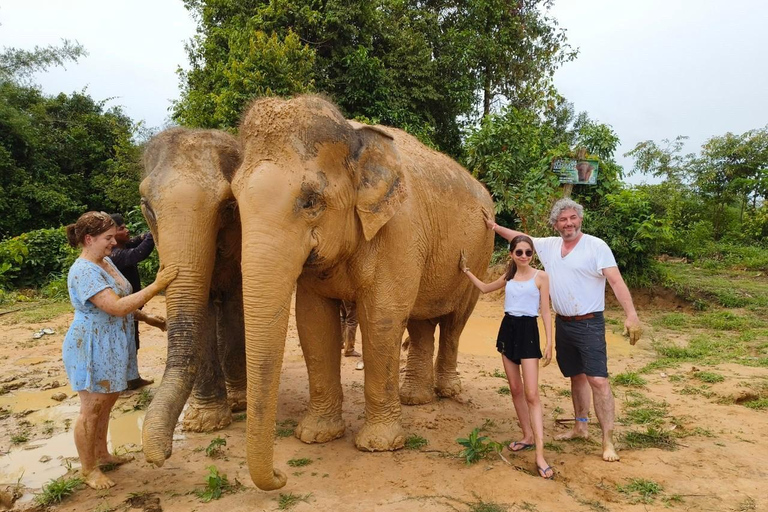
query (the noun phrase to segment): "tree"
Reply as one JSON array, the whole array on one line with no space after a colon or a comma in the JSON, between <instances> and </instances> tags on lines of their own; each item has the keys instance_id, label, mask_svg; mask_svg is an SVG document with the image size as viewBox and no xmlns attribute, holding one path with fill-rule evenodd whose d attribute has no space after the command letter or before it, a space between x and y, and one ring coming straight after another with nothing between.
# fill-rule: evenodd
<instances>
[{"instance_id":1,"label":"tree","mask_svg":"<svg viewBox=\"0 0 768 512\"><path fill-rule=\"evenodd\" d=\"M19 84L30 84L32 76L35 72L44 71L53 66L63 66L69 61L75 62L81 57L87 56L87 52L83 46L78 43L63 39L60 47L50 45L43 48L37 46L32 50L25 50L14 48L4 48L0 55L0 83L9 81Z\"/></svg>"}]
</instances>

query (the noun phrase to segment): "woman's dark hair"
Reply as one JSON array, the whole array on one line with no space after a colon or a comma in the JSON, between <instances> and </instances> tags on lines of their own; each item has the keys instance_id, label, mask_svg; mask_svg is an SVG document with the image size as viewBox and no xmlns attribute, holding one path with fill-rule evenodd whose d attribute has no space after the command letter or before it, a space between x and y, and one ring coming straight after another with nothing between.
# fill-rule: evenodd
<instances>
[{"instance_id":1,"label":"woman's dark hair","mask_svg":"<svg viewBox=\"0 0 768 512\"><path fill-rule=\"evenodd\" d=\"M533 241L529 236L525 235L519 235L510 240L509 252L513 253L517 245L522 242L528 243L530 245L531 249L535 251ZM508 282L510 280L515 276L517 269L514 259L510 257L510 261L505 278Z\"/></svg>"},{"instance_id":2,"label":"woman's dark hair","mask_svg":"<svg viewBox=\"0 0 768 512\"><path fill-rule=\"evenodd\" d=\"M89 235L93 237L100 235L116 225L108 213L102 212L91 211L85 213L79 217L76 223L66 226L66 234L68 242L72 247L77 247L84 244L85 237Z\"/></svg>"}]
</instances>

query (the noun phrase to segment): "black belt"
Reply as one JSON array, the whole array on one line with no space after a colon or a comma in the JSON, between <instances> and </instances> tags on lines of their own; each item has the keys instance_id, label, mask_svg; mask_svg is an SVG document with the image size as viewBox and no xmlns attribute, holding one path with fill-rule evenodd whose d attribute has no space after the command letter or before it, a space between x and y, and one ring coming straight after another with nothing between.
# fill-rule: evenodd
<instances>
[{"instance_id":1,"label":"black belt","mask_svg":"<svg viewBox=\"0 0 768 512\"><path fill-rule=\"evenodd\" d=\"M557 317L563 321L568 322L579 321L591 319L595 318L595 313L590 313L583 315L569 316L557 315Z\"/></svg>"}]
</instances>

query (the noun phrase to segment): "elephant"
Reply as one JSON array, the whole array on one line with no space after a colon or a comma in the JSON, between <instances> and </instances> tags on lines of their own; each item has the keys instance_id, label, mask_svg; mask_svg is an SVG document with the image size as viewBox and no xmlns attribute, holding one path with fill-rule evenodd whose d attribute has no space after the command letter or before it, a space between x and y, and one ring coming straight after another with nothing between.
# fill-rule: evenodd
<instances>
[{"instance_id":1,"label":"elephant","mask_svg":"<svg viewBox=\"0 0 768 512\"><path fill-rule=\"evenodd\" d=\"M262 490L280 489L287 481L285 474L274 466L273 438L279 382L291 300L295 290L295 312L299 338L308 372L310 399L307 412L294 432L304 442L327 442L343 435L339 306L342 300L357 302L365 374L365 422L355 439L356 448L366 451L394 450L404 446L401 402L415 404L431 401L435 393L453 397L462 389L456 369L459 336L478 298L478 292L459 270L457 256L464 247L472 247L470 269L484 277L493 247L493 233L486 228L483 213L489 214L494 207L488 191L454 160L428 148L400 129L349 122L331 102L311 94L290 99L260 98L245 113L239 130L244 158L230 182L241 214L243 295L246 336L247 398L247 458L251 479ZM403 385L398 394L400 344L406 326L411 339ZM440 325L439 353L433 367L434 331Z\"/></svg>"},{"instance_id":2,"label":"elephant","mask_svg":"<svg viewBox=\"0 0 768 512\"><path fill-rule=\"evenodd\" d=\"M226 427L232 420L232 410L245 410L246 375L244 357L244 327L240 262L241 230L238 210L229 182L242 157L238 139L222 131L173 128L160 133L148 142L144 156L144 176L140 185L141 207L155 239L162 265L173 264L179 268L178 278L166 290L168 345L166 365L162 381L148 409L143 426L143 446L146 459L160 467L171 454L173 431L185 403L192 392L192 397L186 410L183 425L186 430L207 431Z\"/></svg>"}]
</instances>

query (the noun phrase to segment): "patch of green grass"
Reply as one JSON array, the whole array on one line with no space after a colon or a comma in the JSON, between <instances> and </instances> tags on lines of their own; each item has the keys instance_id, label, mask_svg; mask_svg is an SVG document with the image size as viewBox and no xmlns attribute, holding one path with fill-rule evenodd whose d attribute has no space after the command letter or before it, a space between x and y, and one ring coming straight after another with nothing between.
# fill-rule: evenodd
<instances>
[{"instance_id":1,"label":"patch of green grass","mask_svg":"<svg viewBox=\"0 0 768 512\"><path fill-rule=\"evenodd\" d=\"M227 443L226 439L221 437L217 437L212 439L208 446L206 447L205 452L208 457L215 458L219 457L223 454L222 447L226 447Z\"/></svg>"},{"instance_id":2,"label":"patch of green grass","mask_svg":"<svg viewBox=\"0 0 768 512\"><path fill-rule=\"evenodd\" d=\"M35 495L35 502L41 506L47 507L56 503L60 503L63 499L72 494L83 485L84 481L80 478L66 478L62 477L51 481L43 486L41 493Z\"/></svg>"},{"instance_id":3,"label":"patch of green grass","mask_svg":"<svg viewBox=\"0 0 768 512\"><path fill-rule=\"evenodd\" d=\"M298 423L295 419L289 419L278 421L276 425L276 429L275 433L276 437L284 438L293 436Z\"/></svg>"},{"instance_id":4,"label":"patch of green grass","mask_svg":"<svg viewBox=\"0 0 768 512\"><path fill-rule=\"evenodd\" d=\"M563 397L569 397L569 399L572 395L572 393L570 389L561 389L557 391L557 395Z\"/></svg>"},{"instance_id":5,"label":"patch of green grass","mask_svg":"<svg viewBox=\"0 0 768 512\"><path fill-rule=\"evenodd\" d=\"M232 418L233 418L234 423L235 422L245 421L247 418L247 413L245 412L239 412L241 413L234 414Z\"/></svg>"},{"instance_id":6,"label":"patch of green grass","mask_svg":"<svg viewBox=\"0 0 768 512\"><path fill-rule=\"evenodd\" d=\"M423 447L428 445L428 440L421 436L415 434L411 434L406 438L405 443L405 448L411 450L418 450Z\"/></svg>"},{"instance_id":7,"label":"patch of green grass","mask_svg":"<svg viewBox=\"0 0 768 512\"><path fill-rule=\"evenodd\" d=\"M651 480L641 479L631 479L627 485L617 485L617 490L620 492L629 496L632 503L636 503L639 502L647 504L653 502L663 490L663 487L659 484Z\"/></svg>"},{"instance_id":8,"label":"patch of green grass","mask_svg":"<svg viewBox=\"0 0 768 512\"><path fill-rule=\"evenodd\" d=\"M505 379L507 379L507 378L506 374L498 369L494 369L493 373L490 375L493 377Z\"/></svg>"},{"instance_id":9,"label":"patch of green grass","mask_svg":"<svg viewBox=\"0 0 768 512\"><path fill-rule=\"evenodd\" d=\"M304 502L308 503L312 495L311 493L304 495L299 495L291 493L287 494L280 493L278 500L278 510L287 510L292 508L300 502Z\"/></svg>"},{"instance_id":10,"label":"patch of green grass","mask_svg":"<svg viewBox=\"0 0 768 512\"><path fill-rule=\"evenodd\" d=\"M209 472L205 479L206 483L205 487L195 491L196 496L203 502L206 503L221 498L222 494L233 491L234 489L233 485L229 482L225 474L219 472L215 465L207 468Z\"/></svg>"},{"instance_id":11,"label":"patch of green grass","mask_svg":"<svg viewBox=\"0 0 768 512\"><path fill-rule=\"evenodd\" d=\"M143 388L138 395L136 401L134 405L134 410L146 410L150 404L153 398L153 395L150 389L146 388Z\"/></svg>"},{"instance_id":12,"label":"patch of green grass","mask_svg":"<svg viewBox=\"0 0 768 512\"><path fill-rule=\"evenodd\" d=\"M287 463L289 466L294 467L303 467L309 465L313 462L312 459L306 458L301 458L297 459L290 459Z\"/></svg>"},{"instance_id":13,"label":"patch of green grass","mask_svg":"<svg viewBox=\"0 0 768 512\"><path fill-rule=\"evenodd\" d=\"M509 386L501 386L497 391L498 394L508 396L512 393L511 392Z\"/></svg>"},{"instance_id":14,"label":"patch of green grass","mask_svg":"<svg viewBox=\"0 0 768 512\"><path fill-rule=\"evenodd\" d=\"M759 398L761 399L747 401L742 403L742 405L755 410L763 410L768 408L768 398Z\"/></svg>"},{"instance_id":15,"label":"patch of green grass","mask_svg":"<svg viewBox=\"0 0 768 512\"><path fill-rule=\"evenodd\" d=\"M26 443L30 439L28 431L23 430L11 435L10 440L11 444L16 445Z\"/></svg>"},{"instance_id":16,"label":"patch of green grass","mask_svg":"<svg viewBox=\"0 0 768 512\"><path fill-rule=\"evenodd\" d=\"M561 453L565 452L563 447L560 443L550 442L546 442L544 445L544 449L548 451L557 453Z\"/></svg>"},{"instance_id":17,"label":"patch of green grass","mask_svg":"<svg viewBox=\"0 0 768 512\"><path fill-rule=\"evenodd\" d=\"M68 299L61 301L40 301L35 307L27 308L21 311L11 314L9 319L10 323L26 323L37 324L48 321L52 319L71 312L73 308Z\"/></svg>"},{"instance_id":18,"label":"patch of green grass","mask_svg":"<svg viewBox=\"0 0 768 512\"><path fill-rule=\"evenodd\" d=\"M729 311L716 311L702 314L694 317L696 324L701 327L714 330L744 330L748 328L760 327L763 324L755 318L749 318L737 315Z\"/></svg>"},{"instance_id":19,"label":"patch of green grass","mask_svg":"<svg viewBox=\"0 0 768 512\"><path fill-rule=\"evenodd\" d=\"M668 432L654 426L648 426L645 432L637 431L630 431L625 433L623 437L625 443L628 447L633 449L658 448L666 450L673 450L677 447L677 443L673 436Z\"/></svg>"},{"instance_id":20,"label":"patch of green grass","mask_svg":"<svg viewBox=\"0 0 768 512\"><path fill-rule=\"evenodd\" d=\"M679 330L689 326L690 315L674 312L676 313L668 313L654 319L653 324L673 330Z\"/></svg>"},{"instance_id":21,"label":"patch of green grass","mask_svg":"<svg viewBox=\"0 0 768 512\"><path fill-rule=\"evenodd\" d=\"M631 387L642 387L646 385L647 381L643 378L636 372L626 372L615 375L611 378L613 384L622 386Z\"/></svg>"},{"instance_id":22,"label":"patch of green grass","mask_svg":"<svg viewBox=\"0 0 768 512\"><path fill-rule=\"evenodd\" d=\"M469 508L469 512L504 512L508 509L501 505L494 502L487 502L481 499L476 497L477 501L468 503L467 504Z\"/></svg>"},{"instance_id":23,"label":"patch of green grass","mask_svg":"<svg viewBox=\"0 0 768 512\"><path fill-rule=\"evenodd\" d=\"M53 434L55 427L54 422L51 420L45 420L43 426L42 431L43 435L49 436Z\"/></svg>"},{"instance_id":24,"label":"patch of green grass","mask_svg":"<svg viewBox=\"0 0 768 512\"><path fill-rule=\"evenodd\" d=\"M683 375L677 374L673 374L675 375L669 375L669 377L668 377L670 382L679 382L683 381L684 378Z\"/></svg>"},{"instance_id":25,"label":"patch of green grass","mask_svg":"<svg viewBox=\"0 0 768 512\"><path fill-rule=\"evenodd\" d=\"M706 383L717 383L722 382L726 379L721 375L713 372L705 371L699 371L694 374L694 377L699 380Z\"/></svg>"}]
</instances>

